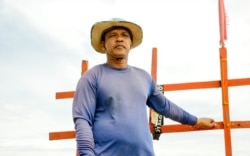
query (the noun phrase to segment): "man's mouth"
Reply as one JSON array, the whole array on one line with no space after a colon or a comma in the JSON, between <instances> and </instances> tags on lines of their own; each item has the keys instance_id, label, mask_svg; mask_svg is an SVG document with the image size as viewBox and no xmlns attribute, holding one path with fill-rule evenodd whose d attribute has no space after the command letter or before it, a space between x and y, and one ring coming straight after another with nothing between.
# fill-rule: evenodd
<instances>
[{"instance_id":1,"label":"man's mouth","mask_svg":"<svg viewBox=\"0 0 250 156\"><path fill-rule=\"evenodd\" d=\"M116 45L115 48L125 48L125 46L121 45Z\"/></svg>"}]
</instances>

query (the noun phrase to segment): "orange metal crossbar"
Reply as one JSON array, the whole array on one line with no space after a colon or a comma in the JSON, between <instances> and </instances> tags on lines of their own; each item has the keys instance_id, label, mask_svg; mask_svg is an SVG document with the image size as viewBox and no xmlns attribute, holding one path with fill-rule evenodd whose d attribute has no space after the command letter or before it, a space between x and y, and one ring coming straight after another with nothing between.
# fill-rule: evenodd
<instances>
[{"instance_id":1,"label":"orange metal crossbar","mask_svg":"<svg viewBox=\"0 0 250 156\"><path fill-rule=\"evenodd\" d=\"M164 84L164 91L170 91L185 90L198 89L215 88L220 88L221 86L221 81L219 80L215 81L212 81L196 82L183 83L171 84ZM228 80L228 86L235 86L250 85L250 78L243 78L241 79L232 79Z\"/></svg>"},{"instance_id":2,"label":"orange metal crossbar","mask_svg":"<svg viewBox=\"0 0 250 156\"><path fill-rule=\"evenodd\" d=\"M49 140L55 140L66 139L70 139L75 138L75 131L62 131L60 132L50 132L49 135Z\"/></svg>"},{"instance_id":3,"label":"orange metal crossbar","mask_svg":"<svg viewBox=\"0 0 250 156\"><path fill-rule=\"evenodd\" d=\"M56 99L60 99L73 98L74 96L75 91L69 91L65 92L57 92L56 95Z\"/></svg>"},{"instance_id":4,"label":"orange metal crossbar","mask_svg":"<svg viewBox=\"0 0 250 156\"><path fill-rule=\"evenodd\" d=\"M205 130L213 130L224 129L224 128L226 125L222 122L216 122L217 126L215 128L211 129L198 129L191 126L178 124L168 125L163 125L162 128L162 133L167 133L184 132L200 131ZM50 132L49 135L49 140L58 140L67 139L71 139L75 138L75 131L61 131L59 132ZM230 127L234 129L241 128L250 128L250 121L231 121ZM151 131L154 131L154 128L152 127L150 127Z\"/></svg>"},{"instance_id":5,"label":"orange metal crossbar","mask_svg":"<svg viewBox=\"0 0 250 156\"><path fill-rule=\"evenodd\" d=\"M188 125L172 124L174 125L163 125L162 128L162 132L164 133L168 133L185 132L198 131L209 130L213 130L224 129L226 125L222 122L216 122L217 126L215 128L211 129L198 129ZM236 129L237 128L250 128L250 121L231 121L230 126L230 128ZM152 128L151 126L151 130L153 130Z\"/></svg>"},{"instance_id":6,"label":"orange metal crossbar","mask_svg":"<svg viewBox=\"0 0 250 156\"><path fill-rule=\"evenodd\" d=\"M163 84L164 88L164 91L170 91L185 90L198 89L215 88L220 88L221 86L221 81L219 80L215 80L217 81L212 81L194 82L181 83L171 84ZM250 85L250 78L241 78L239 79L229 79L228 82L228 86L233 87L233 86L237 86ZM64 92L57 92L56 95L56 99L60 99L73 98L75 92L73 91L68 91Z\"/></svg>"}]
</instances>

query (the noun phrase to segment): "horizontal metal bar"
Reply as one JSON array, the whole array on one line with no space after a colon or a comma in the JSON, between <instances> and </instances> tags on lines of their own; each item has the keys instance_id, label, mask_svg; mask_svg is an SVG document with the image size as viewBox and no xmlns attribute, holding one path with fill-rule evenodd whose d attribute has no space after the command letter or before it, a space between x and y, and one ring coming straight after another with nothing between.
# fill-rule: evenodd
<instances>
[{"instance_id":1,"label":"horizontal metal bar","mask_svg":"<svg viewBox=\"0 0 250 156\"><path fill-rule=\"evenodd\" d=\"M66 139L70 139L75 138L75 131L62 131L60 132L50 132L49 135L49 140L57 140Z\"/></svg>"},{"instance_id":2,"label":"horizontal metal bar","mask_svg":"<svg viewBox=\"0 0 250 156\"><path fill-rule=\"evenodd\" d=\"M199 89L213 88L217 88L221 87L221 81L219 80L215 81L212 81L196 82L183 83L171 84L164 84L164 91L171 91L182 90ZM240 79L232 79L228 80L228 86L235 86L250 85L250 78L242 78Z\"/></svg>"},{"instance_id":3,"label":"horizontal metal bar","mask_svg":"<svg viewBox=\"0 0 250 156\"><path fill-rule=\"evenodd\" d=\"M217 88L221 87L221 81L219 80L215 81L212 81L196 82L181 83L173 84L164 84L164 91L172 91L183 90L198 89L213 88ZM234 79L228 80L228 86L235 86L250 85L250 78L242 78L240 79ZM56 99L74 98L74 91L67 91L65 92L57 92L56 95Z\"/></svg>"},{"instance_id":4,"label":"horizontal metal bar","mask_svg":"<svg viewBox=\"0 0 250 156\"><path fill-rule=\"evenodd\" d=\"M234 129L239 128L250 128L250 121L232 121L228 124L224 124L223 122L216 122L217 126L215 128L209 129L203 129L195 128L191 126L178 124L168 125L163 125L161 131L162 129L162 133L166 133L183 132L201 131L208 130L215 130L224 129L225 126L229 126L229 127ZM62 131L60 132L50 132L49 135L49 140L58 140L67 139L71 139L75 138L75 131ZM150 128L152 133L154 132L154 128L151 126Z\"/></svg>"},{"instance_id":5,"label":"horizontal metal bar","mask_svg":"<svg viewBox=\"0 0 250 156\"><path fill-rule=\"evenodd\" d=\"M193 126L177 124L175 125L163 125L161 131L162 129L162 133L168 133L185 132L199 131L208 130L215 130L224 129L224 127L228 127L233 129L240 128L250 128L250 121L232 121L229 123L225 123L225 124L222 122L216 122L217 126L215 128L209 129L201 129L193 127ZM151 126L150 128L153 133L154 129L153 126L152 128Z\"/></svg>"}]
</instances>

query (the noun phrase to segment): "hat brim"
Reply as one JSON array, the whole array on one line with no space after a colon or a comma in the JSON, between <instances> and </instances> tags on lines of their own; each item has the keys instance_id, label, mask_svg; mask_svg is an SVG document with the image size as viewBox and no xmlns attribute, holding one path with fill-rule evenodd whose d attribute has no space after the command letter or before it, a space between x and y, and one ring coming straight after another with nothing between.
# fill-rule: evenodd
<instances>
[{"instance_id":1,"label":"hat brim","mask_svg":"<svg viewBox=\"0 0 250 156\"><path fill-rule=\"evenodd\" d=\"M91 33L91 44L94 49L98 52L103 53L105 53L105 50L102 49L101 46L102 33L106 30L112 27L124 27L130 30L131 32L133 37L132 42L131 49L136 47L141 44L143 36L143 34L142 30L140 26L134 23L126 21L101 21L103 22L98 22L92 26Z\"/></svg>"}]
</instances>

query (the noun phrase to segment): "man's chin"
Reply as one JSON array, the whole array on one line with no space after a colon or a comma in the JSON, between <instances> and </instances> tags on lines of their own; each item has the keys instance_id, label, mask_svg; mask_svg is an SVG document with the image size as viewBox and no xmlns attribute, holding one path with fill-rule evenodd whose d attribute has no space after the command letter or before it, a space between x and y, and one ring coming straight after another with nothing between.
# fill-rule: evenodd
<instances>
[{"instance_id":1,"label":"man's chin","mask_svg":"<svg viewBox=\"0 0 250 156\"><path fill-rule=\"evenodd\" d=\"M127 54L127 53L124 49L122 50L115 50L114 52L114 56L118 58L122 57L123 59Z\"/></svg>"}]
</instances>

